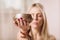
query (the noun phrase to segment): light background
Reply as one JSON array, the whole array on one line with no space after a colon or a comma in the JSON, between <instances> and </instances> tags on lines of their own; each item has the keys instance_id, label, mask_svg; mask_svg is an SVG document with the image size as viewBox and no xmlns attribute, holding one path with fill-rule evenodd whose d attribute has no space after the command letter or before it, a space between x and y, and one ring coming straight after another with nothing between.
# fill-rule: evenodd
<instances>
[{"instance_id":1,"label":"light background","mask_svg":"<svg viewBox=\"0 0 60 40\"><path fill-rule=\"evenodd\" d=\"M50 34L54 35L57 39L58 40L60 40L60 14L59 10L60 12L59 4L60 6L59 2L60 2L59 0L0 0L0 40L16 40L16 36L19 29L13 25L13 21L12 17L18 12L26 12L27 8L31 6L32 3L37 3L37 2L42 4L43 5L45 9L44 9L46 13L48 22L48 29Z\"/></svg>"}]
</instances>

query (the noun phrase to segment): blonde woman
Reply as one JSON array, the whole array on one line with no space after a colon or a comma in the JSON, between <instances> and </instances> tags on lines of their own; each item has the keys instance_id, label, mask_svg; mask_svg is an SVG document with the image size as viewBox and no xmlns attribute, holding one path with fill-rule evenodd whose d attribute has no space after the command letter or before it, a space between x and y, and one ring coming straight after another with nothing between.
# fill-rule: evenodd
<instances>
[{"instance_id":1,"label":"blonde woman","mask_svg":"<svg viewBox=\"0 0 60 40\"><path fill-rule=\"evenodd\" d=\"M20 25L23 27L21 28L20 29L20 30L17 36L17 39L20 40L56 40L54 36L50 35L49 35L47 27L47 20L44 10L43 6L39 3L36 3L32 4L32 5L28 11L29 15L30 13L32 17L32 21L29 25L29 26L25 24L27 24L28 23L24 22L23 21L24 25ZM20 24L22 24L22 19L21 18L20 23L18 22ZM30 26L30 29L28 30L26 29ZM19 25L18 27L20 27ZM24 27L25 27L25 28L24 29Z\"/></svg>"}]
</instances>

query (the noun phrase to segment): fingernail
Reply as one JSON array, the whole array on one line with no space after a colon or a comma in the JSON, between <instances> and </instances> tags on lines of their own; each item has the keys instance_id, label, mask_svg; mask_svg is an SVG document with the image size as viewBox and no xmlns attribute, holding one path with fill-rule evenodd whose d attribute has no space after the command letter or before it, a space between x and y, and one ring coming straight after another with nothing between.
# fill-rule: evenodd
<instances>
[{"instance_id":1,"label":"fingernail","mask_svg":"<svg viewBox=\"0 0 60 40\"><path fill-rule=\"evenodd\" d=\"M19 18L22 19L24 18Z\"/></svg>"}]
</instances>

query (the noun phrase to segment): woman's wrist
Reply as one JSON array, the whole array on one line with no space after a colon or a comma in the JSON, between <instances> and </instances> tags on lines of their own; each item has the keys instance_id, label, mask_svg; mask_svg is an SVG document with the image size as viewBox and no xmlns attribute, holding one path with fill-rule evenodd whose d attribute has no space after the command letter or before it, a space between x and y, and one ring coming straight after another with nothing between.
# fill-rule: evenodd
<instances>
[{"instance_id":1,"label":"woman's wrist","mask_svg":"<svg viewBox=\"0 0 60 40\"><path fill-rule=\"evenodd\" d=\"M31 36L27 33L29 32L22 33L24 32L20 32L25 36L20 36L23 38L28 38L26 39L31 40Z\"/></svg>"},{"instance_id":2,"label":"woman's wrist","mask_svg":"<svg viewBox=\"0 0 60 40\"><path fill-rule=\"evenodd\" d=\"M20 32L26 34L27 32L27 31L20 29Z\"/></svg>"},{"instance_id":3,"label":"woman's wrist","mask_svg":"<svg viewBox=\"0 0 60 40\"><path fill-rule=\"evenodd\" d=\"M20 33L25 36L22 37L27 37L29 35L28 32L29 31L20 30Z\"/></svg>"}]
</instances>

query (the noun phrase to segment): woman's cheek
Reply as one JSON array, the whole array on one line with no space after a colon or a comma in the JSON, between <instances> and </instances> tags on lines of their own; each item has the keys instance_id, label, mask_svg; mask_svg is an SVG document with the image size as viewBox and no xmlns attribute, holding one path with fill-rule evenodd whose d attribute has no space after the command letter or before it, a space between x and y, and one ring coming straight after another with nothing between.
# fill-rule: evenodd
<instances>
[{"instance_id":1,"label":"woman's cheek","mask_svg":"<svg viewBox=\"0 0 60 40\"><path fill-rule=\"evenodd\" d=\"M44 22L43 21L41 18L39 21L39 25L40 25Z\"/></svg>"}]
</instances>

